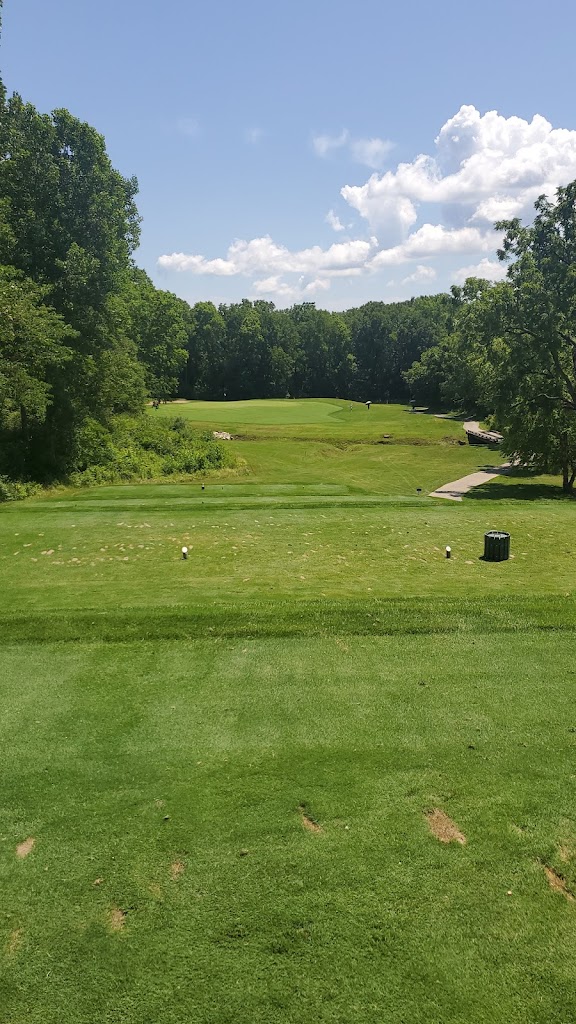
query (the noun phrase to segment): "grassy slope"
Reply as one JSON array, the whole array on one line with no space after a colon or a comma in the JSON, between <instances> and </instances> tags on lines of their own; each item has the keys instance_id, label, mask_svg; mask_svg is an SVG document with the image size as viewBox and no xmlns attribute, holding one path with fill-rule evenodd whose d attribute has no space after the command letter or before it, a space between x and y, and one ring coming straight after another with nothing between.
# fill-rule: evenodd
<instances>
[{"instance_id":1,"label":"grassy slope","mask_svg":"<svg viewBox=\"0 0 576 1024\"><path fill-rule=\"evenodd\" d=\"M113 488L64 493L0 510L0 700L1 825L0 1016L2 1024L122 1022L334 1022L563 1024L576 1016L575 904L548 888L543 864L553 867L576 893L576 819L571 798L576 722L572 713L576 618L574 505L570 502L471 498L459 505L414 496L416 479L439 484L436 473L487 457L484 451L437 444L405 447L309 445L293 440L246 442L248 472L224 483ZM437 805L453 817L469 842L444 846L430 836L423 811ZM498 566L479 561L485 528L510 529L514 559ZM15 845L32 835L37 844L25 861L15 858ZM323 827L317 834L302 828L300 805ZM415 417L427 442L431 438L429 417ZM113 910L126 912L122 930L112 930ZM185 541L192 549L185 563L178 552Z\"/></svg>"}]
</instances>

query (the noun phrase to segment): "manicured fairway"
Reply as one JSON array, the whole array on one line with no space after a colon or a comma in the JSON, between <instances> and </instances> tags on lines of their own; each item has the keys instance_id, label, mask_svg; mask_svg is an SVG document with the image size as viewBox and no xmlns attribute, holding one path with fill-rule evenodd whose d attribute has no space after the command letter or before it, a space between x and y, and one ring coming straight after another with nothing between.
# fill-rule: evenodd
<instances>
[{"instance_id":1,"label":"manicured fairway","mask_svg":"<svg viewBox=\"0 0 576 1024\"><path fill-rule=\"evenodd\" d=\"M198 481L66 491L0 508L0 764L3 772L0 802L0 1024L269 1024L446 1024L566 1024L576 1018L576 811L573 797L576 748L576 504L556 497L553 480L496 482L457 504L414 493L442 483L498 455L444 441L428 416L416 416L422 437L391 445L299 441L301 422L287 425L288 438L230 442L246 454L239 470ZM514 559L497 565L481 561L485 529L509 529ZM457 838L446 844L433 835L427 813L443 811Z\"/></svg>"},{"instance_id":2,"label":"manicured fairway","mask_svg":"<svg viewBox=\"0 0 576 1024\"><path fill-rule=\"evenodd\" d=\"M211 425L215 429L247 437L295 437L315 439L333 439L356 440L379 439L386 433L396 442L403 438L418 438L438 441L445 437L463 437L461 423L448 419L439 419L422 411L414 412L406 406L392 405L374 405L368 410L364 404L331 399L315 400L278 400L231 402L205 402L201 401L169 403L149 412L153 416L182 417L199 426Z\"/></svg>"}]
</instances>

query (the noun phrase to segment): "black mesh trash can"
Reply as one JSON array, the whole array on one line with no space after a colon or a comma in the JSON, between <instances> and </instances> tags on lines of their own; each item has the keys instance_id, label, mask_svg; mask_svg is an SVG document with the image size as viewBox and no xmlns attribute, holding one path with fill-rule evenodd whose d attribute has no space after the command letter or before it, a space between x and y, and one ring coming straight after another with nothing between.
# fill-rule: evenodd
<instances>
[{"instance_id":1,"label":"black mesh trash can","mask_svg":"<svg viewBox=\"0 0 576 1024\"><path fill-rule=\"evenodd\" d=\"M494 531L489 531L484 538L484 560L492 562L504 561L509 559L510 551L510 534L506 532Z\"/></svg>"}]
</instances>

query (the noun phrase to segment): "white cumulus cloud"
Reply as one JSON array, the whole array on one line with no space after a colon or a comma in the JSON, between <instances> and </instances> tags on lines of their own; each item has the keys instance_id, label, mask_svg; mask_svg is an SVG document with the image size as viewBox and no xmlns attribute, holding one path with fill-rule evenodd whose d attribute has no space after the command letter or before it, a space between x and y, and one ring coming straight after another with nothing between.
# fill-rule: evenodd
<instances>
[{"instance_id":1,"label":"white cumulus cloud","mask_svg":"<svg viewBox=\"0 0 576 1024\"><path fill-rule=\"evenodd\" d=\"M474 227L466 227L458 229L448 229L441 225L434 225L427 223L408 237L406 241L396 246L380 250L369 263L370 268L374 269L408 262L412 260L441 255L447 253L473 253L496 250L500 237L493 231L482 231Z\"/></svg>"},{"instance_id":2,"label":"white cumulus cloud","mask_svg":"<svg viewBox=\"0 0 576 1024\"><path fill-rule=\"evenodd\" d=\"M497 260L491 260L487 258L483 258L479 263L462 267L452 273L452 282L461 285L470 277L482 278L493 281L498 281L502 280L506 277L507 269L507 265Z\"/></svg>"},{"instance_id":3,"label":"white cumulus cloud","mask_svg":"<svg viewBox=\"0 0 576 1024\"><path fill-rule=\"evenodd\" d=\"M253 293L291 299L325 292L337 278L373 277L393 267L411 264L400 284L407 289L437 278L439 288L475 275L500 280L506 269L493 258L501 240L493 225L496 220L519 216L530 222L535 198L543 193L553 197L557 187L576 178L576 131L554 127L538 113L529 121L516 117L507 118L493 111L482 114L472 106L464 106L441 127L429 154L422 154L383 173L373 172L364 184L343 186L341 196L366 224L361 237L338 241L324 249L318 245L292 250L266 236L232 242L224 256L209 257L196 253L175 252L159 256L158 265L166 270L223 278L241 276L250 279ZM345 147L353 157L371 166L383 161L390 152L391 144L379 139L356 139L345 128L337 136L319 135L312 142L319 157ZM331 208L324 219L338 233L348 228Z\"/></svg>"},{"instance_id":4,"label":"white cumulus cloud","mask_svg":"<svg viewBox=\"0 0 576 1024\"><path fill-rule=\"evenodd\" d=\"M252 287L255 299L264 296L269 296L277 300L292 302L309 300L320 292L328 291L331 285L330 278L317 278L307 282L303 276L291 284L279 275L274 275L267 278L254 281Z\"/></svg>"},{"instance_id":5,"label":"white cumulus cloud","mask_svg":"<svg viewBox=\"0 0 576 1024\"><path fill-rule=\"evenodd\" d=\"M327 276L334 272L343 273L364 266L377 243L376 238L335 243L326 249L317 246L293 252L283 246L276 244L269 236L249 240L237 240L229 247L226 259L218 258L209 260L200 255L188 255L181 253L160 256L158 265L165 269L221 276L228 276L241 274L249 276L266 271L271 278L274 274L291 273L315 275L321 272Z\"/></svg>"},{"instance_id":6,"label":"white cumulus cloud","mask_svg":"<svg viewBox=\"0 0 576 1024\"><path fill-rule=\"evenodd\" d=\"M518 117L505 118L493 110L482 115L474 106L462 106L459 111L442 126L431 155L419 154L412 162L403 163L381 175L373 174L365 184L357 186L345 185L341 191L343 198L376 230L411 226L416 219L419 204L437 204L442 207L444 219L458 226L471 222L492 223L495 219L530 215L534 201L539 194L551 192L558 186L576 178L576 131L555 128L543 117L536 114L530 122ZM397 203L406 211L400 218L397 212Z\"/></svg>"}]
</instances>

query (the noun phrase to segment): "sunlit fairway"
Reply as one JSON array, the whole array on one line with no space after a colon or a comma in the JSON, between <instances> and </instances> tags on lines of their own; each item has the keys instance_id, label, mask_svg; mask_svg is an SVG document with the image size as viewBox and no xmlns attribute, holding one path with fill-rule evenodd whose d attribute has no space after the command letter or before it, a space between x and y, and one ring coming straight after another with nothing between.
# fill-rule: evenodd
<instances>
[{"instance_id":1,"label":"sunlit fairway","mask_svg":"<svg viewBox=\"0 0 576 1024\"><path fill-rule=\"evenodd\" d=\"M396 405L371 405L369 410L365 404L334 399L311 400L279 399L230 402L211 402L197 401L169 403L149 412L154 416L181 416L195 424L249 437L287 437L353 440L381 439L386 432L395 442L405 438L417 438L430 441L439 441L445 437L461 437L461 424L450 420L439 419L421 410L414 412L408 407Z\"/></svg>"},{"instance_id":2,"label":"sunlit fairway","mask_svg":"<svg viewBox=\"0 0 576 1024\"><path fill-rule=\"evenodd\" d=\"M0 722L1 802L0 1021L4 1024L92 1024L96 1022L227 1024L337 1022L341 1024L566 1024L576 1018L576 814L573 797L575 762L576 504L560 496L557 480L501 477L458 503L428 498L429 490L500 458L497 452L460 445L462 424L391 406L367 408L336 401L185 404L149 412L187 416L200 426L231 432L238 468L192 481L67 490L0 508ZM494 527L511 532L513 559L497 565L482 561L484 531Z\"/></svg>"}]
</instances>

